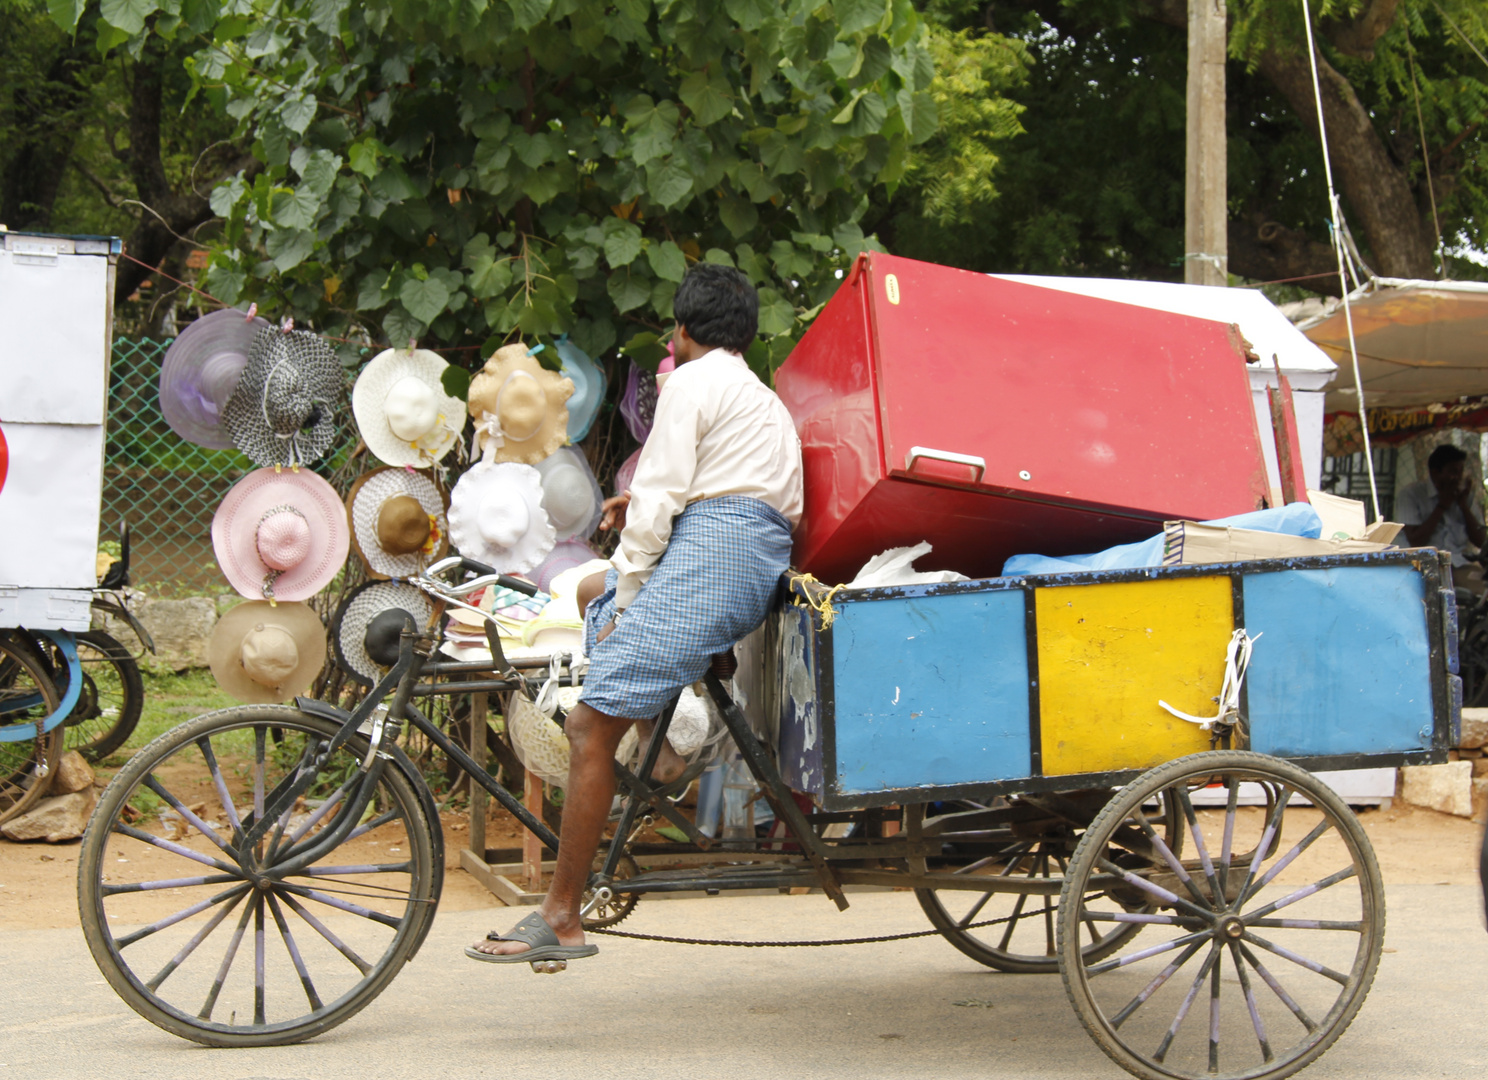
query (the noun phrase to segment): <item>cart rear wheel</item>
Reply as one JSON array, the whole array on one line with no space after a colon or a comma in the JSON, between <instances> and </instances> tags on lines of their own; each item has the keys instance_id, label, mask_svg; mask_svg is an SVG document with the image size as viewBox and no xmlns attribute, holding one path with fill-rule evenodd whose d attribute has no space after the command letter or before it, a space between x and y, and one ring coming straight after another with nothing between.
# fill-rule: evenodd
<instances>
[{"instance_id":1,"label":"cart rear wheel","mask_svg":"<svg viewBox=\"0 0 1488 1080\"><path fill-rule=\"evenodd\" d=\"M105 632L89 631L74 635L83 683L78 701L62 728L65 749L78 751L91 762L101 761L124 745L135 729L141 716L144 692L140 670L134 657L124 645ZM61 674L64 684L67 671L66 660L57 654L55 669Z\"/></svg>"},{"instance_id":2,"label":"cart rear wheel","mask_svg":"<svg viewBox=\"0 0 1488 1080\"><path fill-rule=\"evenodd\" d=\"M148 1020L177 1035L210 1046L281 1045L312 1037L350 1018L382 992L415 951L434 914L439 859L431 825L421 807L417 776L400 753L375 761L365 780L359 768L369 747L357 736L321 763L316 780L255 847L257 868L246 869L240 852L245 834L279 785L323 756L339 725L284 707L255 706L208 713L164 734L133 756L105 790L86 832L79 860L79 906L84 935L100 970L126 1003ZM307 866L293 861L343 827L350 832ZM370 800L355 805L362 783L374 784Z\"/></svg>"},{"instance_id":3,"label":"cart rear wheel","mask_svg":"<svg viewBox=\"0 0 1488 1080\"><path fill-rule=\"evenodd\" d=\"M978 963L1013 974L1055 974L1058 970L1057 932L1058 889L1081 833L1081 826L1096 814L1111 793L1086 792L1051 797L1068 817L1048 817L1046 809L1025 800L1012 800L1001 815L997 809L966 801L948 805L925 825L940 835L941 856L925 861L926 869L963 875L990 886L987 890L916 888L915 895L930 921L954 947ZM1084 954L1088 963L1110 953L1141 928L1130 924L1098 923L1085 923ZM1147 815L1172 849L1181 851L1183 823L1175 801L1168 800ZM1010 891L1019 885L1047 884L1056 891L1041 894ZM1151 910L1140 899L1131 910Z\"/></svg>"},{"instance_id":4,"label":"cart rear wheel","mask_svg":"<svg viewBox=\"0 0 1488 1080\"><path fill-rule=\"evenodd\" d=\"M23 632L0 630L0 726L29 725L33 730L60 706L61 694L48 673L38 648ZM17 741L0 741L0 823L22 814L45 796L50 787L52 774L61 756L63 735L59 727L49 732L32 734Z\"/></svg>"},{"instance_id":5,"label":"cart rear wheel","mask_svg":"<svg viewBox=\"0 0 1488 1080\"><path fill-rule=\"evenodd\" d=\"M1121 1066L1144 1080L1209 1077L1273 1080L1291 1075L1317 1058L1341 1035L1360 1009L1376 971L1384 930L1384 891L1377 863L1358 820L1334 792L1310 774L1286 761L1243 751L1216 751L1185 757L1149 771L1118 793L1087 830L1074 855L1061 898L1058 934L1062 977L1075 1011L1098 1045ZM1170 797L1182 808L1195 857L1180 861L1142 822L1143 808ZM1143 931L1100 962L1088 963L1079 952L1080 928L1089 921L1137 926ZM1129 902L1144 897L1156 910L1133 912ZM1253 793L1265 806L1239 805ZM1145 852L1131 837L1146 836Z\"/></svg>"}]
</instances>

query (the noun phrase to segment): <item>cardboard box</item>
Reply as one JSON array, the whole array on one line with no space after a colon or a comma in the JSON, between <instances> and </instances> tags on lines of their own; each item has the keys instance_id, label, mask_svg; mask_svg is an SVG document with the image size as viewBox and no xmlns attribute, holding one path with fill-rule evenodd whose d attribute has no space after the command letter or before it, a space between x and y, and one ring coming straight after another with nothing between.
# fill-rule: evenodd
<instances>
[{"instance_id":1,"label":"cardboard box","mask_svg":"<svg viewBox=\"0 0 1488 1080\"><path fill-rule=\"evenodd\" d=\"M1381 522L1367 531L1364 538L1317 539L1264 531L1202 524L1190 521L1165 522L1164 537L1164 565L1232 562L1291 557L1343 555L1378 552L1394 546L1389 542L1402 527L1396 523Z\"/></svg>"}]
</instances>

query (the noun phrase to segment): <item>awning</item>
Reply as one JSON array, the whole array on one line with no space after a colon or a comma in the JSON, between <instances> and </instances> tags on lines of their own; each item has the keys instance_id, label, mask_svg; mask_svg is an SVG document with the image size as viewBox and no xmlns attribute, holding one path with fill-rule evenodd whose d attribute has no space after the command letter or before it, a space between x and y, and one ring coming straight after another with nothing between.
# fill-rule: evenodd
<instances>
[{"instance_id":1,"label":"awning","mask_svg":"<svg viewBox=\"0 0 1488 1080\"><path fill-rule=\"evenodd\" d=\"M1371 410L1454 403L1488 394L1488 283L1376 278L1351 296L1350 301L1366 406ZM1343 306L1334 301L1327 312L1298 326L1338 364L1340 374L1327 393L1327 411L1357 411Z\"/></svg>"}]
</instances>

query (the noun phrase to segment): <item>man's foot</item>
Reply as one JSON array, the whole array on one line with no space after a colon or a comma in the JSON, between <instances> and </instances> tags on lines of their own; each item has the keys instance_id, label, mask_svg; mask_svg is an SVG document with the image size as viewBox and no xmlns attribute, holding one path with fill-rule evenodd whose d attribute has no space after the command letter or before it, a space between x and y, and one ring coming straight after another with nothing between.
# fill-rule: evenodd
<instances>
[{"instance_id":1,"label":"man's foot","mask_svg":"<svg viewBox=\"0 0 1488 1080\"><path fill-rule=\"evenodd\" d=\"M686 759L679 755L667 740L663 739L660 752L651 775L651 782L658 785L671 783L680 777L686 769ZM647 746L655 730L655 720L637 720L637 731L643 748Z\"/></svg>"},{"instance_id":2,"label":"man's foot","mask_svg":"<svg viewBox=\"0 0 1488 1080\"><path fill-rule=\"evenodd\" d=\"M543 960L567 960L596 954L597 947L586 943L581 922L576 918L552 923L540 909L523 918L512 930L500 935L492 934L466 949L466 953L476 959L489 959L498 962L521 962Z\"/></svg>"}]
</instances>

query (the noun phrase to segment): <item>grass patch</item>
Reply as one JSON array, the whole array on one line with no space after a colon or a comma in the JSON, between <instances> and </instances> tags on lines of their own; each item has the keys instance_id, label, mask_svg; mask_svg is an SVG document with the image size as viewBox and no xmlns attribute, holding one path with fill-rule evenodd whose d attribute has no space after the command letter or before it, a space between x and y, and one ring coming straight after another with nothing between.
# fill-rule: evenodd
<instances>
[{"instance_id":1,"label":"grass patch","mask_svg":"<svg viewBox=\"0 0 1488 1080\"><path fill-rule=\"evenodd\" d=\"M160 735L203 713L240 704L221 690L209 670L193 670L178 674L160 674L141 670L144 692L143 710L139 723L123 749L102 763L105 768L113 769L123 765L133 751L140 749Z\"/></svg>"}]
</instances>

